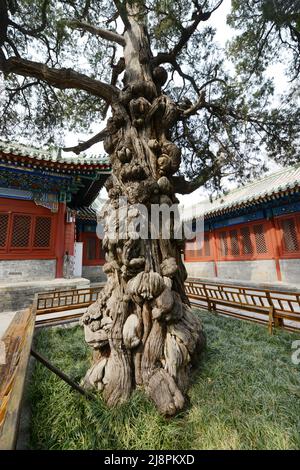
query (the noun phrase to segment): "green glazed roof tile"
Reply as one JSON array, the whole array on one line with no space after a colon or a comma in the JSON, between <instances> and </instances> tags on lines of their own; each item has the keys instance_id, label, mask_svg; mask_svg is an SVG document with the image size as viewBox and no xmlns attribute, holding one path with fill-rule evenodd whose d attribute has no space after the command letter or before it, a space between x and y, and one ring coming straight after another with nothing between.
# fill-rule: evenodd
<instances>
[{"instance_id":1,"label":"green glazed roof tile","mask_svg":"<svg viewBox=\"0 0 300 470\"><path fill-rule=\"evenodd\" d=\"M63 163L70 165L106 165L110 166L109 159L105 156L88 156L83 154L80 156L60 157L58 149L51 149L47 150L26 145L15 142L9 142L0 139L0 152L6 154L10 154L32 158L39 160Z\"/></svg>"},{"instance_id":2,"label":"green glazed roof tile","mask_svg":"<svg viewBox=\"0 0 300 470\"><path fill-rule=\"evenodd\" d=\"M247 205L263 199L269 199L283 192L292 190L296 188L300 188L300 165L287 167L274 173L269 174L263 178L254 181L231 191L227 194L215 199L212 202L208 199L200 201L196 204L184 208L183 220L189 220L195 217L199 217L203 216L208 217L228 212L232 209Z\"/></svg>"}]
</instances>

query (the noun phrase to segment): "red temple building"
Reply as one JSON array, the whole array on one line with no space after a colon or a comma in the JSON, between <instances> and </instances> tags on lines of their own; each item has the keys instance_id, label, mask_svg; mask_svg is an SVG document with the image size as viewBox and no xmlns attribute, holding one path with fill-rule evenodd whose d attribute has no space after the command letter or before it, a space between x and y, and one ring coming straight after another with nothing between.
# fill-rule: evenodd
<instances>
[{"instance_id":1,"label":"red temple building","mask_svg":"<svg viewBox=\"0 0 300 470\"><path fill-rule=\"evenodd\" d=\"M0 141L0 283L15 283L25 281L39 281L88 276L90 269L104 262L100 241L96 236L96 220L89 221L86 217L89 212L88 208L96 198L110 172L110 166L107 160L103 158L78 157L63 159L56 153L17 144Z\"/></svg>"},{"instance_id":2,"label":"red temple building","mask_svg":"<svg viewBox=\"0 0 300 470\"><path fill-rule=\"evenodd\" d=\"M191 220L200 217L204 217L204 239L202 244L196 240L190 240L186 243L184 257L186 267L190 277L240 281L252 281L258 283L275 283L300 284L300 164L271 174L263 178L231 191L226 195L213 201L203 201L184 210L184 220Z\"/></svg>"},{"instance_id":3,"label":"red temple building","mask_svg":"<svg viewBox=\"0 0 300 470\"><path fill-rule=\"evenodd\" d=\"M100 240L96 233L97 220L95 210L91 208L111 170L110 165L105 158L74 157L63 160L58 153L17 144L0 141L0 301L2 309L20 308L30 303L35 292L39 291L82 286L105 280L102 268L104 257ZM203 201L184 209L184 218L189 221L204 216L204 242L201 246L197 240L186 241L184 259L189 277L261 283L277 283L300 284L300 165L284 169L241 187L214 201ZM28 298L25 303L22 292L22 288Z\"/></svg>"}]
</instances>

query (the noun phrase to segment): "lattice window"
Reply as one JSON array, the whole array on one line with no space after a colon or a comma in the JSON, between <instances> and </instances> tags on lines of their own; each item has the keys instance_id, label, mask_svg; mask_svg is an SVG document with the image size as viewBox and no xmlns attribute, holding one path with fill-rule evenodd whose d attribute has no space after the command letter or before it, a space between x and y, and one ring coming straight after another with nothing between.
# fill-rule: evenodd
<instances>
[{"instance_id":1,"label":"lattice window","mask_svg":"<svg viewBox=\"0 0 300 470\"><path fill-rule=\"evenodd\" d=\"M227 236L227 232L221 232L220 235L220 241L221 255L223 256L227 256L229 253L228 243Z\"/></svg>"},{"instance_id":2,"label":"lattice window","mask_svg":"<svg viewBox=\"0 0 300 470\"><path fill-rule=\"evenodd\" d=\"M80 239L83 243L83 265L95 265L102 264L105 260L105 254L102 248L102 241L97 237L96 233L81 233ZM193 258L195 251L188 251L188 257ZM191 240L186 242L186 246L190 244L190 250L192 247L194 242Z\"/></svg>"},{"instance_id":3,"label":"lattice window","mask_svg":"<svg viewBox=\"0 0 300 470\"><path fill-rule=\"evenodd\" d=\"M185 242L185 256L189 259L193 259L198 260L202 258L209 257L211 256L210 239L210 234L207 232L202 236L197 237L193 240L189 240Z\"/></svg>"},{"instance_id":4,"label":"lattice window","mask_svg":"<svg viewBox=\"0 0 300 470\"><path fill-rule=\"evenodd\" d=\"M50 246L51 234L51 217L46 217L38 216L40 217L36 217L35 229L34 238L34 247L37 248L47 248Z\"/></svg>"},{"instance_id":5,"label":"lattice window","mask_svg":"<svg viewBox=\"0 0 300 470\"><path fill-rule=\"evenodd\" d=\"M15 248L25 248L29 247L30 238L31 220L31 216L23 215L15 215L13 219L13 226L12 231L11 246Z\"/></svg>"},{"instance_id":6,"label":"lattice window","mask_svg":"<svg viewBox=\"0 0 300 470\"><path fill-rule=\"evenodd\" d=\"M242 248L243 254L248 255L252 255L253 253L253 248L251 240L250 231L250 227L246 226L247 227L242 227L240 231L241 233Z\"/></svg>"},{"instance_id":7,"label":"lattice window","mask_svg":"<svg viewBox=\"0 0 300 470\"><path fill-rule=\"evenodd\" d=\"M0 214L0 249L5 247L7 238L8 230L9 215L7 214Z\"/></svg>"},{"instance_id":8,"label":"lattice window","mask_svg":"<svg viewBox=\"0 0 300 470\"><path fill-rule=\"evenodd\" d=\"M281 221L281 225L283 233L283 235L284 247L286 251L291 252L298 251L299 249L299 243L297 237L297 231L295 221L293 218L289 218Z\"/></svg>"},{"instance_id":9,"label":"lattice window","mask_svg":"<svg viewBox=\"0 0 300 470\"><path fill-rule=\"evenodd\" d=\"M195 249L196 251L195 256L198 257L202 257L203 255L203 237L196 237L195 242Z\"/></svg>"},{"instance_id":10,"label":"lattice window","mask_svg":"<svg viewBox=\"0 0 300 470\"><path fill-rule=\"evenodd\" d=\"M238 240L238 234L237 230L231 230L230 233L230 238L231 252L232 256L239 256L240 254L240 252Z\"/></svg>"},{"instance_id":11,"label":"lattice window","mask_svg":"<svg viewBox=\"0 0 300 470\"><path fill-rule=\"evenodd\" d=\"M256 251L258 254L267 253L267 247L265 237L264 229L264 225L262 224L258 224L260 225L255 225L253 228L255 238L256 250Z\"/></svg>"},{"instance_id":12,"label":"lattice window","mask_svg":"<svg viewBox=\"0 0 300 470\"><path fill-rule=\"evenodd\" d=\"M210 244L209 233L205 233L204 236L204 255L206 256L210 256Z\"/></svg>"},{"instance_id":13,"label":"lattice window","mask_svg":"<svg viewBox=\"0 0 300 470\"><path fill-rule=\"evenodd\" d=\"M194 256L195 245L194 240L187 240L185 243L185 253L186 251L189 258L190 258Z\"/></svg>"}]
</instances>

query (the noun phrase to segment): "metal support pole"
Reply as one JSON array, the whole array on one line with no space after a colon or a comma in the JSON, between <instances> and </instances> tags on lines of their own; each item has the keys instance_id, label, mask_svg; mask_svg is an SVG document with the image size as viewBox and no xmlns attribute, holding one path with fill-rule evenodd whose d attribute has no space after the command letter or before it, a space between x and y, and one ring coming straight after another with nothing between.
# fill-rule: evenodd
<instances>
[{"instance_id":1,"label":"metal support pole","mask_svg":"<svg viewBox=\"0 0 300 470\"><path fill-rule=\"evenodd\" d=\"M48 361L47 359L33 349L31 349L31 354L34 358L40 362L51 371L57 375L58 377L64 381L71 387L87 398L92 398L93 396L79 385L71 379L59 369Z\"/></svg>"}]
</instances>

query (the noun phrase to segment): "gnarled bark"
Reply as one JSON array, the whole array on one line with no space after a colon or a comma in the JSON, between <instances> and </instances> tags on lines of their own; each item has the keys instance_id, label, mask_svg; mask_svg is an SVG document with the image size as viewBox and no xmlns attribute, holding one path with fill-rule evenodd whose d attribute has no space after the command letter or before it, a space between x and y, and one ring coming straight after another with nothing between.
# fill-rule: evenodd
<instances>
[{"instance_id":1,"label":"gnarled bark","mask_svg":"<svg viewBox=\"0 0 300 470\"><path fill-rule=\"evenodd\" d=\"M151 63L151 51L141 20L141 14L137 5L127 6L129 26L124 34L125 86L112 106L112 116L108 123L109 132L104 141L105 150L110 154L113 173L107 184L109 201L101 213L107 225L102 247L106 250L106 263L104 267L108 280L96 303L90 306L82 318L86 339L95 351L93 363L84 380L86 386L103 390L104 398L111 407L126 400L135 386L142 386L164 415L173 415L184 406L184 396L188 386L192 360L203 349L205 341L200 322L192 313L184 291L185 269L181 259L180 243L174 239L138 239L129 231L125 238L108 236L114 226L117 233L121 233L115 210L119 208L121 196L128 199L127 222L134 221L140 214L137 204L144 204L149 212L152 203L163 203L170 206L177 202L172 176L178 170L180 163L180 149L169 140L169 130L178 117L178 109L169 97L160 91L168 75L162 67L152 68ZM149 231L151 227L151 217L149 216Z\"/></svg>"}]
</instances>

